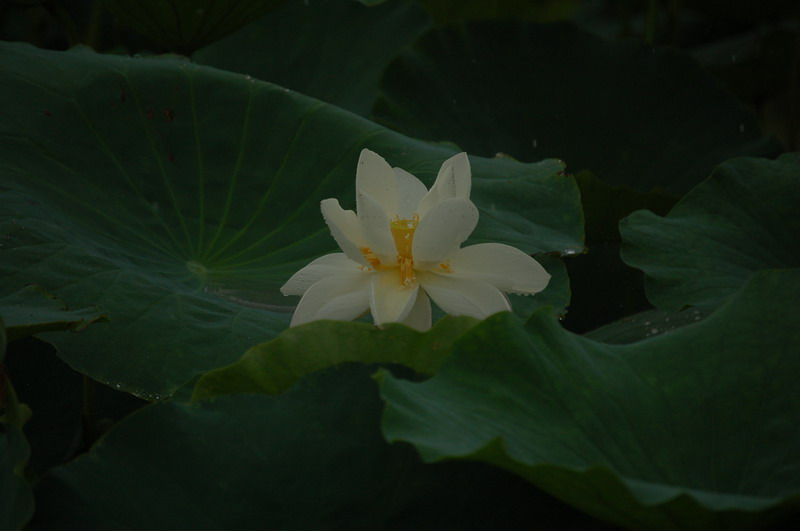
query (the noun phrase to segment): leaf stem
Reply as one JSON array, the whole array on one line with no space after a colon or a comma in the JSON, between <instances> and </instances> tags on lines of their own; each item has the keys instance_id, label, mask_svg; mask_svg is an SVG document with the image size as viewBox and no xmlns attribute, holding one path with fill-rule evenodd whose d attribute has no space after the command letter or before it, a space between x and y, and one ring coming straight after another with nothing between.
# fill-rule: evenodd
<instances>
[{"instance_id":1,"label":"leaf stem","mask_svg":"<svg viewBox=\"0 0 800 531\"><path fill-rule=\"evenodd\" d=\"M97 51L100 43L100 39L102 31L104 9L102 0L93 0L91 8L89 22L84 34L84 43L88 46Z\"/></svg>"}]
</instances>

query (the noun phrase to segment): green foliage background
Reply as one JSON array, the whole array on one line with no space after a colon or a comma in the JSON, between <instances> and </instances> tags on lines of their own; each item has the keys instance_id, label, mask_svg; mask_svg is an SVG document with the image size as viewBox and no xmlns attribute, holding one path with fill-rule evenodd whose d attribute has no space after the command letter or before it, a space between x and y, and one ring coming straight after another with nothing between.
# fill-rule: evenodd
<instances>
[{"instance_id":1,"label":"green foliage background","mask_svg":"<svg viewBox=\"0 0 800 531\"><path fill-rule=\"evenodd\" d=\"M77 2L11 3L0 9L0 464L0 529L733 529L790 528L800 515L798 307L800 303L800 155L800 19L794 2L502 0L228 0L209 2L84 0ZM431 184L442 161L461 150L469 152L480 222L470 242L502 241L533 255L553 275L549 288L535 297L512 297L513 312L479 320L442 317L429 332L328 321L287 329L294 304L277 290L299 267L336 248L318 210L319 200L334 196L352 208L356 160L366 147Z\"/></svg>"}]
</instances>

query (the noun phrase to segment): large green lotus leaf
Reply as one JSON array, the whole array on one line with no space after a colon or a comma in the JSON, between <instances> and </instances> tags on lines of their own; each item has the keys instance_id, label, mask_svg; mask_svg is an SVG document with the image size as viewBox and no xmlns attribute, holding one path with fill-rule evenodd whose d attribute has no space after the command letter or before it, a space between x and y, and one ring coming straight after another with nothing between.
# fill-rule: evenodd
<instances>
[{"instance_id":1,"label":"large green lotus leaf","mask_svg":"<svg viewBox=\"0 0 800 531\"><path fill-rule=\"evenodd\" d=\"M477 322L472 317L444 317L435 323L432 329L423 333L401 325L392 324L379 328L369 324L327 321L314 322L287 330L271 341L252 347L235 363L208 372L201 376L194 387L192 398L198 400L222 394L245 393L279 394L285 391L304 375L337 364L352 362L401 364L421 374L433 375L449 354L452 342L462 335ZM569 288L567 282L557 282L555 286L545 291L541 297L513 297L512 302L517 315L525 319L550 300L550 295L559 300L569 300L569 294L558 293L557 287ZM546 256L539 259L546 264L562 262ZM564 274L562 266L557 272Z\"/></svg>"},{"instance_id":2,"label":"large green lotus leaf","mask_svg":"<svg viewBox=\"0 0 800 531\"><path fill-rule=\"evenodd\" d=\"M30 449L22 431L22 406L17 403L16 395L4 370L0 370L0 501L0 529L15 530L22 529L32 516L34 503L32 491L24 477L24 468L30 456ZM5 324L0 317L0 369L5 356L7 340Z\"/></svg>"},{"instance_id":3,"label":"large green lotus leaf","mask_svg":"<svg viewBox=\"0 0 800 531\"><path fill-rule=\"evenodd\" d=\"M681 194L706 177L714 166L731 156L770 154L778 148L760 136L755 116L726 92L722 85L684 53L668 49L657 49L634 42L608 42L566 23L547 25L492 21L469 23L430 31L413 48L399 56L387 70L382 82L383 93L373 112L380 122L416 138L453 141L470 153L491 156L501 151L526 162L554 156L566 161L571 172L588 169L605 182L615 185L625 184L644 192L659 187Z\"/></svg>"},{"instance_id":4,"label":"large green lotus leaf","mask_svg":"<svg viewBox=\"0 0 800 531\"><path fill-rule=\"evenodd\" d=\"M629 265L642 269L646 275L646 291L651 302L661 310L676 311L687 305L714 307L738 290L753 272L766 269L800 267L800 219L796 214L800 202L800 152L782 155L775 161L752 158L733 159L719 166L709 179L697 186L674 207L665 218L648 211L637 211L619 223L623 240L622 257Z\"/></svg>"},{"instance_id":5,"label":"large green lotus leaf","mask_svg":"<svg viewBox=\"0 0 800 531\"><path fill-rule=\"evenodd\" d=\"M63 330L80 331L93 322L106 321L107 317L101 314L97 309L92 307L75 310L68 310L66 304L43 290L40 286L28 285L16 292L0 299L0 315L6 323L8 342L42 332Z\"/></svg>"},{"instance_id":6,"label":"large green lotus leaf","mask_svg":"<svg viewBox=\"0 0 800 531\"><path fill-rule=\"evenodd\" d=\"M201 372L232 363L251 346L271 339L286 328L295 299L283 298L278 289L288 277L315 257L337 249L319 212L320 199L338 197L346 208L353 208L355 167L362 147L370 148L431 184L443 160L456 153L452 147L411 140L344 111L271 84L170 58L144 59L98 55L87 51L49 52L22 45L2 45L1 91L5 103L0 122L0 197L4 208L0 221L2 296L34 282L76 307L96 305L109 314L110 322L78 334L55 334L45 337L59 348L61 356L76 369L114 387L152 398L169 394ZM563 163L554 159L526 165L511 160L473 158L473 197L482 215L471 242L502 241L530 253L570 253L582 248L582 216L575 180L563 175ZM566 295L566 275L554 276L553 290Z\"/></svg>"},{"instance_id":7,"label":"large green lotus leaf","mask_svg":"<svg viewBox=\"0 0 800 531\"><path fill-rule=\"evenodd\" d=\"M380 6L368 7L355 1L323 1L292 0L285 5L226 38L197 51L191 58L198 63L245 74L289 88L365 116L369 115L378 95L379 80L384 70L402 49L411 45L430 24L430 19L416 2L387 2Z\"/></svg>"},{"instance_id":8,"label":"large green lotus leaf","mask_svg":"<svg viewBox=\"0 0 800 531\"><path fill-rule=\"evenodd\" d=\"M350 365L311 375L281 397L239 394L191 404L164 402L148 406L117 424L87 455L55 470L37 486L37 529L146 529L151 531L182 529L516 529L520 520L532 520L544 515L566 527L586 528L594 522L573 512L514 477L488 467L424 465L408 445L388 445L380 434L381 401L369 376L376 368Z\"/></svg>"},{"instance_id":9,"label":"large green lotus leaf","mask_svg":"<svg viewBox=\"0 0 800 531\"><path fill-rule=\"evenodd\" d=\"M708 311L702 311L698 308L691 308L681 312L667 312L655 309L645 311L628 316L585 333L584 337L597 341L616 344L626 344L663 334L670 333L683 326L701 321L708 315Z\"/></svg>"},{"instance_id":10,"label":"large green lotus leaf","mask_svg":"<svg viewBox=\"0 0 800 531\"><path fill-rule=\"evenodd\" d=\"M115 0L102 2L125 25L150 39L159 46L169 51L188 53L231 33L255 19L282 4L285 0Z\"/></svg>"},{"instance_id":11,"label":"large green lotus leaf","mask_svg":"<svg viewBox=\"0 0 800 531\"><path fill-rule=\"evenodd\" d=\"M243 393L279 394L290 388L302 376L329 366L347 362L382 363L401 364L423 374L434 374L449 353L452 342L478 322L470 317L442 318L428 332L420 332L399 324L391 324L381 328L363 323L345 323L330 321L320 321L289 329L271 341L251 348L235 364L211 371L200 378L194 390L193 399L198 400L222 394Z\"/></svg>"},{"instance_id":12,"label":"large green lotus leaf","mask_svg":"<svg viewBox=\"0 0 800 531\"><path fill-rule=\"evenodd\" d=\"M800 270L759 272L717 312L697 323L630 345L605 345L565 331L545 313L535 315L525 328L510 313L498 314L479 324L455 343L454 352L433 378L423 383L404 382L385 374L382 378L382 395L387 402L383 430L389 441L411 441L426 462L450 458L480 459L507 468L586 512L631 529L751 529L800 509L800 425L797 421L800 401L797 385L800 363L796 347L800 339L796 316L800 308Z\"/></svg>"}]
</instances>

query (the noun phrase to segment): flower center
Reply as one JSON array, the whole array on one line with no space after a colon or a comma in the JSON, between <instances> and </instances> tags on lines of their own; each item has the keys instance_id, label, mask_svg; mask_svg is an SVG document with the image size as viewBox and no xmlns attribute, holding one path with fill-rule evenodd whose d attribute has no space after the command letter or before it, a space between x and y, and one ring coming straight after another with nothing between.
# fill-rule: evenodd
<instances>
[{"instance_id":1,"label":"flower center","mask_svg":"<svg viewBox=\"0 0 800 531\"><path fill-rule=\"evenodd\" d=\"M390 222L390 227L397 251L397 259L400 270L401 285L405 287L413 287L416 283L416 279L414 269L414 262L412 252L412 244L415 231L419 222L419 216L415 213L412 219L396 219Z\"/></svg>"}]
</instances>

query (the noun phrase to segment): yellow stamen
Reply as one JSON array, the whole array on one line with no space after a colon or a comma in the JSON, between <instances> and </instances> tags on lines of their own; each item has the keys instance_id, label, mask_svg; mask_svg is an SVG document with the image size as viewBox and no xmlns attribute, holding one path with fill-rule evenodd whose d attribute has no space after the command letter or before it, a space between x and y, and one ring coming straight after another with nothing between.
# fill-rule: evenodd
<instances>
[{"instance_id":1,"label":"yellow stamen","mask_svg":"<svg viewBox=\"0 0 800 531\"><path fill-rule=\"evenodd\" d=\"M390 227L397 251L397 259L400 270L401 285L407 287L412 287L416 284L416 280L414 268L414 261L412 253L412 244L415 231L419 222L419 216L415 213L412 219L396 219L390 222Z\"/></svg>"},{"instance_id":2,"label":"yellow stamen","mask_svg":"<svg viewBox=\"0 0 800 531\"><path fill-rule=\"evenodd\" d=\"M380 260L375 256L372 250L368 247L361 247L359 250L365 258L371 265L374 268L378 268L381 264Z\"/></svg>"}]
</instances>

